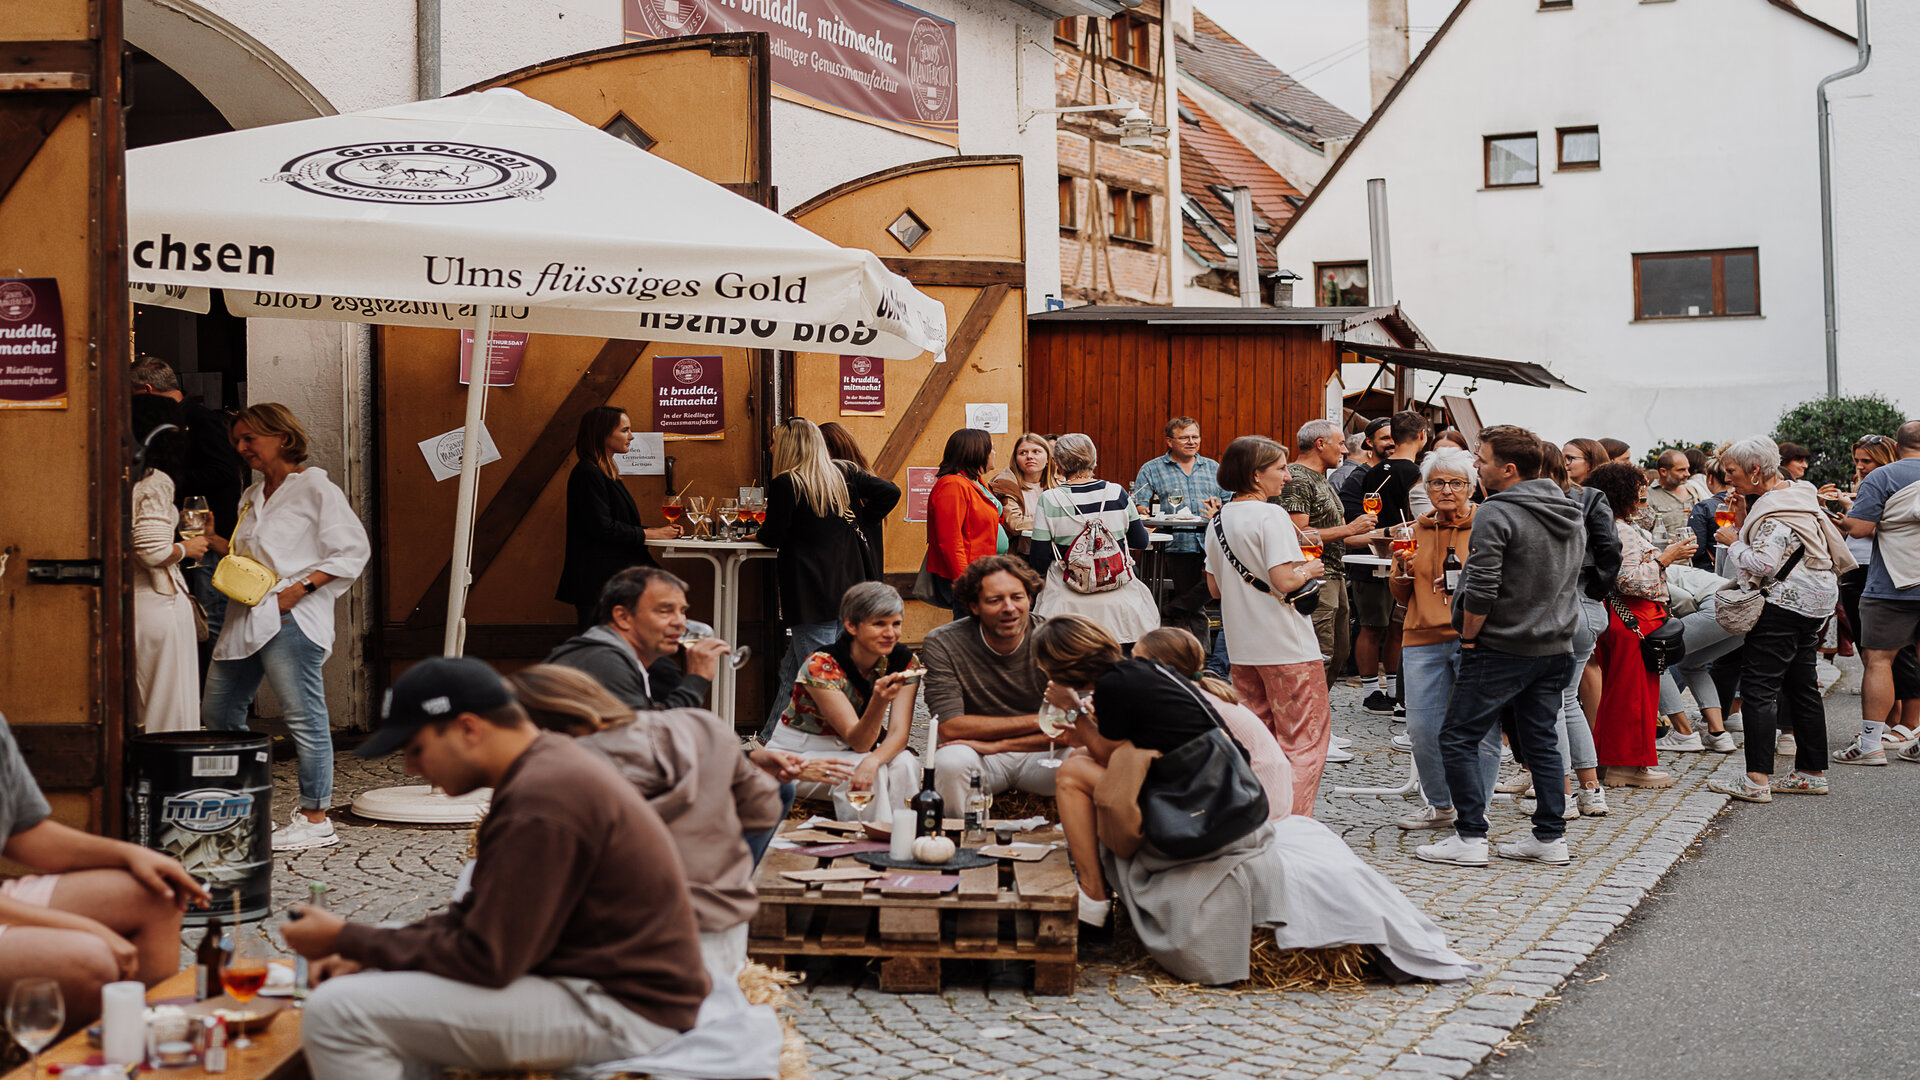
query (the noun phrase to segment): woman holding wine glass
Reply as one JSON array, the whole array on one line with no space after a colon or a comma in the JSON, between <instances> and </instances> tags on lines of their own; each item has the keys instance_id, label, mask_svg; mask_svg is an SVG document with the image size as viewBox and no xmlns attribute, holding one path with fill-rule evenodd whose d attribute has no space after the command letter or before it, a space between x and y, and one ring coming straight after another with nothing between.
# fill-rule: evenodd
<instances>
[{"instance_id":1,"label":"woman holding wine glass","mask_svg":"<svg viewBox=\"0 0 1920 1080\"><path fill-rule=\"evenodd\" d=\"M807 656L784 702L778 725L767 742L768 749L797 754L810 761L836 761L852 766L851 775L841 784L801 781L797 794L809 798L831 797L839 820L888 821L915 791L916 756L907 748L919 671L911 651L900 643L904 601L896 588L881 582L864 582L847 589L839 607L841 634L825 648Z\"/></svg>"},{"instance_id":2,"label":"woman holding wine glass","mask_svg":"<svg viewBox=\"0 0 1920 1080\"><path fill-rule=\"evenodd\" d=\"M766 520L757 533L759 542L777 551L776 574L782 619L791 632L791 641L780 662L775 685L783 690L791 686L808 657L826 648L840 635L841 621L837 617L845 593L856 584L880 579L883 567L875 560L867 535L899 500L898 486L833 460L819 428L807 419L794 416L775 429L772 462L774 476L767 486ZM762 729L763 740L771 736L784 712L785 702L777 697Z\"/></svg>"},{"instance_id":3,"label":"woman holding wine glass","mask_svg":"<svg viewBox=\"0 0 1920 1080\"><path fill-rule=\"evenodd\" d=\"M190 591L180 569L183 562L204 556L210 543L205 535L211 520L202 500L199 509L174 510L175 477L184 474L188 443L181 406L166 397L143 394L132 399L133 437L145 445L146 469L134 484L132 494L132 537L135 655L135 718L146 732L197 730L200 726L200 694L196 620Z\"/></svg>"},{"instance_id":4,"label":"woman holding wine glass","mask_svg":"<svg viewBox=\"0 0 1920 1080\"><path fill-rule=\"evenodd\" d=\"M567 481L565 556L555 599L574 606L581 631L591 627L601 588L617 572L635 565L657 566L646 545L648 539L673 539L682 534L677 524L645 528L631 494L619 479L612 457L629 452L634 434L627 411L614 406L596 406L581 417L576 436L576 462ZM667 515L671 521L679 516L671 507L679 507L678 500L670 500Z\"/></svg>"}]
</instances>

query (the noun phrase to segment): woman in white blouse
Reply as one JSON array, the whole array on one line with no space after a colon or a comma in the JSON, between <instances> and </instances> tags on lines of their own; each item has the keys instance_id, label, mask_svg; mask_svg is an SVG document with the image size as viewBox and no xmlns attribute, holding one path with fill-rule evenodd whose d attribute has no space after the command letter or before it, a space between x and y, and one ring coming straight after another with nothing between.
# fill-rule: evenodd
<instances>
[{"instance_id":1,"label":"woman in white blouse","mask_svg":"<svg viewBox=\"0 0 1920 1080\"><path fill-rule=\"evenodd\" d=\"M210 535L212 549L223 556L235 551L265 564L279 576L273 591L252 609L231 603L208 672L202 713L207 729L245 730L247 712L263 677L271 683L298 752L299 803L289 825L273 832L274 851L294 851L327 846L339 842L326 812L332 796L333 752L322 670L334 642L334 603L362 571L370 555L369 538L343 493L320 468L306 466L308 439L302 425L285 405L265 402L243 410L232 422L232 439L242 462L263 476L242 493L239 521L230 540Z\"/></svg>"},{"instance_id":2,"label":"woman in white blouse","mask_svg":"<svg viewBox=\"0 0 1920 1080\"><path fill-rule=\"evenodd\" d=\"M146 470L132 487L132 528L136 717L146 732L197 730L200 726L197 635L190 594L179 567L183 559L203 557L209 547L206 536L176 541L179 516L174 506L174 475L183 471L186 450L185 420L179 404L159 395L137 395L132 402L133 437L147 446ZM168 424L176 430L153 433Z\"/></svg>"}]
</instances>

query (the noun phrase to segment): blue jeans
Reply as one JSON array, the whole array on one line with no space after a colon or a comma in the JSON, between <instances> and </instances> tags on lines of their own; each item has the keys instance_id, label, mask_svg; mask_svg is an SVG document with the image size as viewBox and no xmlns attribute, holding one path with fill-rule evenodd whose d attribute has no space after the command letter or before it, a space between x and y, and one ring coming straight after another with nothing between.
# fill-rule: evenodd
<instances>
[{"instance_id":1,"label":"blue jeans","mask_svg":"<svg viewBox=\"0 0 1920 1080\"><path fill-rule=\"evenodd\" d=\"M790 701L793 686L807 657L830 646L838 637L842 626L836 621L797 623L790 627L792 640L781 660L777 675L771 711L760 733L760 739L763 745L771 736Z\"/></svg>"},{"instance_id":2,"label":"blue jeans","mask_svg":"<svg viewBox=\"0 0 1920 1080\"><path fill-rule=\"evenodd\" d=\"M1211 648L1204 665L1205 669L1223 679L1231 681L1230 661L1224 626L1215 633Z\"/></svg>"},{"instance_id":3,"label":"blue jeans","mask_svg":"<svg viewBox=\"0 0 1920 1080\"><path fill-rule=\"evenodd\" d=\"M769 845L771 840L778 832L781 822L776 822L773 827L763 831L743 833L743 838L749 847L753 860L753 864L757 867ZM794 804L797 794L797 784L789 781L780 783L782 805L781 821L783 822Z\"/></svg>"},{"instance_id":4,"label":"blue jeans","mask_svg":"<svg viewBox=\"0 0 1920 1080\"><path fill-rule=\"evenodd\" d=\"M1408 735L1421 792L1430 807L1445 808L1454 806L1440 750L1440 734L1454 688L1460 650L1457 639L1441 643L1402 647L1400 672L1405 684ZM1500 737L1498 727L1489 730L1479 746L1479 776L1483 805L1490 797L1497 779L1500 760Z\"/></svg>"},{"instance_id":5,"label":"blue jeans","mask_svg":"<svg viewBox=\"0 0 1920 1080\"><path fill-rule=\"evenodd\" d=\"M1525 656L1503 653L1484 645L1461 651L1453 692L1439 740L1447 782L1457 812L1456 831L1463 839L1484 839L1487 833L1486 808L1489 795L1480 785L1480 748L1490 732L1500 731L1502 711L1512 706L1516 756L1528 763L1537 793L1532 832L1540 842L1553 842L1565 832L1564 762L1556 745L1555 730L1572 661L1570 652L1544 656Z\"/></svg>"},{"instance_id":6,"label":"blue jeans","mask_svg":"<svg viewBox=\"0 0 1920 1080\"><path fill-rule=\"evenodd\" d=\"M1590 726L1579 701L1578 691L1582 674L1596 647L1599 635L1607 625L1606 609L1603 603L1582 595L1578 598L1579 616L1573 646L1571 675L1562 697L1561 713L1556 723L1556 744L1569 771L1598 767L1597 751Z\"/></svg>"},{"instance_id":7,"label":"blue jeans","mask_svg":"<svg viewBox=\"0 0 1920 1080\"><path fill-rule=\"evenodd\" d=\"M281 615L279 633L253 655L241 659L212 661L208 671L202 709L203 726L209 730L246 731L247 712L264 676L285 710L284 721L296 745L301 810L326 810L330 805L333 783L333 748L322 673L325 652L301 632L291 615Z\"/></svg>"},{"instance_id":8,"label":"blue jeans","mask_svg":"<svg viewBox=\"0 0 1920 1080\"><path fill-rule=\"evenodd\" d=\"M1704 709L1722 707L1722 701L1710 671L1713 662L1740 647L1745 638L1730 634L1716 622L1714 598L1708 596L1695 612L1681 619L1686 655L1680 663L1664 672L1660 681L1660 712L1663 718L1683 711L1685 706L1681 696L1682 680L1691 689L1697 705Z\"/></svg>"}]
</instances>

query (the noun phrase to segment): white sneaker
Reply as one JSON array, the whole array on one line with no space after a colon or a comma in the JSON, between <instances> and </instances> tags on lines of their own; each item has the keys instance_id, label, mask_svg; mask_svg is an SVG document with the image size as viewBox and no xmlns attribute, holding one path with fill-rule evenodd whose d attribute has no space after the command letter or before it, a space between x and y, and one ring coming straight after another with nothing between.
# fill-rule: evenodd
<instances>
[{"instance_id":1,"label":"white sneaker","mask_svg":"<svg viewBox=\"0 0 1920 1080\"><path fill-rule=\"evenodd\" d=\"M1355 756L1349 751L1330 747L1325 758L1327 764L1337 764L1351 762Z\"/></svg>"},{"instance_id":2,"label":"white sneaker","mask_svg":"<svg viewBox=\"0 0 1920 1080\"><path fill-rule=\"evenodd\" d=\"M1089 897L1083 892L1076 889L1078 901L1078 920L1096 928L1105 926L1111 909L1112 900L1095 900Z\"/></svg>"},{"instance_id":3,"label":"white sneaker","mask_svg":"<svg viewBox=\"0 0 1920 1080\"><path fill-rule=\"evenodd\" d=\"M1353 744L1353 740L1338 736L1331 736L1330 746L1334 749L1345 749L1350 748Z\"/></svg>"},{"instance_id":4,"label":"white sneaker","mask_svg":"<svg viewBox=\"0 0 1920 1080\"><path fill-rule=\"evenodd\" d=\"M1727 715L1724 720L1724 728L1728 731L1743 731L1744 727L1742 716L1738 711Z\"/></svg>"},{"instance_id":5,"label":"white sneaker","mask_svg":"<svg viewBox=\"0 0 1920 1080\"><path fill-rule=\"evenodd\" d=\"M1736 750L1735 742L1730 732L1724 730L1718 733L1708 732L1703 737L1706 752L1721 753L1730 753Z\"/></svg>"},{"instance_id":6,"label":"white sneaker","mask_svg":"<svg viewBox=\"0 0 1920 1080\"><path fill-rule=\"evenodd\" d=\"M1781 733L1776 736L1774 756L1794 756L1797 752L1797 742L1795 736L1789 733Z\"/></svg>"},{"instance_id":7,"label":"white sneaker","mask_svg":"<svg viewBox=\"0 0 1920 1080\"><path fill-rule=\"evenodd\" d=\"M1606 816L1610 811L1603 788L1582 788L1577 795L1576 801L1582 815L1590 817Z\"/></svg>"},{"instance_id":8,"label":"white sneaker","mask_svg":"<svg viewBox=\"0 0 1920 1080\"><path fill-rule=\"evenodd\" d=\"M1889 764L1886 748L1882 746L1876 746L1870 751L1863 746L1861 739L1856 739L1855 743L1839 750L1830 755L1832 761L1837 763L1864 766L1885 766Z\"/></svg>"},{"instance_id":9,"label":"white sneaker","mask_svg":"<svg viewBox=\"0 0 1920 1080\"><path fill-rule=\"evenodd\" d=\"M1570 864L1570 855L1564 838L1549 842L1542 842L1530 834L1518 841L1499 845L1497 851L1500 857L1517 861L1528 861L1557 866L1564 866Z\"/></svg>"},{"instance_id":10,"label":"white sneaker","mask_svg":"<svg viewBox=\"0 0 1920 1080\"><path fill-rule=\"evenodd\" d=\"M1499 793L1511 794L1519 798L1529 797L1533 788L1531 773L1523 770L1497 781L1494 790Z\"/></svg>"},{"instance_id":11,"label":"white sneaker","mask_svg":"<svg viewBox=\"0 0 1920 1080\"><path fill-rule=\"evenodd\" d=\"M1510 746L1503 742L1501 746L1500 755L1500 759L1502 763L1511 763L1514 759L1512 750Z\"/></svg>"},{"instance_id":12,"label":"white sneaker","mask_svg":"<svg viewBox=\"0 0 1920 1080\"><path fill-rule=\"evenodd\" d=\"M1411 752L1412 747L1410 737L1404 734L1392 736L1390 740L1390 749L1401 752Z\"/></svg>"},{"instance_id":13,"label":"white sneaker","mask_svg":"<svg viewBox=\"0 0 1920 1080\"><path fill-rule=\"evenodd\" d=\"M1703 752L1705 748L1699 732L1683 735L1671 730L1667 734L1656 740L1655 747L1657 751L1686 752Z\"/></svg>"},{"instance_id":14,"label":"white sneaker","mask_svg":"<svg viewBox=\"0 0 1920 1080\"><path fill-rule=\"evenodd\" d=\"M309 821L300 811L295 811L290 823L273 831L271 844L273 852L294 852L336 845L340 842L333 823L329 818L317 823Z\"/></svg>"},{"instance_id":15,"label":"white sneaker","mask_svg":"<svg viewBox=\"0 0 1920 1080\"><path fill-rule=\"evenodd\" d=\"M1488 865L1489 845L1487 839L1468 840L1461 837L1456 833L1437 843L1416 848L1416 858L1428 862L1473 867L1484 867Z\"/></svg>"},{"instance_id":16,"label":"white sneaker","mask_svg":"<svg viewBox=\"0 0 1920 1080\"><path fill-rule=\"evenodd\" d=\"M1401 829L1411 831L1445 828L1452 826L1457 819L1457 813L1452 807L1438 808L1423 806L1420 810L1399 819L1395 824Z\"/></svg>"}]
</instances>

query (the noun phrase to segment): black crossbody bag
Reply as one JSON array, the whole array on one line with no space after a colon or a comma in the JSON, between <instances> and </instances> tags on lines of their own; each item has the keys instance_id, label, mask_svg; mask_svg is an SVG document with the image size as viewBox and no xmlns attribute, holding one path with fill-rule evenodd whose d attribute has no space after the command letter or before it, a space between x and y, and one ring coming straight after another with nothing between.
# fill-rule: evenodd
<instances>
[{"instance_id":1,"label":"black crossbody bag","mask_svg":"<svg viewBox=\"0 0 1920 1080\"><path fill-rule=\"evenodd\" d=\"M1247 584L1258 591L1270 594L1274 591L1270 582L1251 573L1240 561L1231 548L1226 538L1222 521L1224 511L1223 507L1214 514L1212 525L1215 536L1226 559ZM1280 598L1290 604L1302 615L1311 617L1318 608L1320 591L1324 584L1324 579L1312 578L1299 587Z\"/></svg>"},{"instance_id":2,"label":"black crossbody bag","mask_svg":"<svg viewBox=\"0 0 1920 1080\"><path fill-rule=\"evenodd\" d=\"M1268 820L1270 809L1265 790L1253 773L1244 750L1232 740L1216 710L1184 678L1156 663L1162 675L1180 685L1213 722L1214 728L1153 760L1139 795L1143 837L1161 852L1178 859L1196 858L1215 852L1255 831Z\"/></svg>"}]
</instances>

